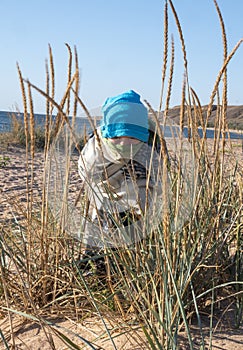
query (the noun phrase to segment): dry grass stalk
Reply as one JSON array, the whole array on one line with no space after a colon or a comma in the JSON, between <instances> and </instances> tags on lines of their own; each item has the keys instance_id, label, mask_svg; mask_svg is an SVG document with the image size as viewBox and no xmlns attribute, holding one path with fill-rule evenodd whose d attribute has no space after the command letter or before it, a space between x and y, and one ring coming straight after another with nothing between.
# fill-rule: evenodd
<instances>
[{"instance_id":1,"label":"dry grass stalk","mask_svg":"<svg viewBox=\"0 0 243 350\"><path fill-rule=\"evenodd\" d=\"M80 82L79 65L78 58L77 48L75 46L74 50L75 64L75 69L77 73L78 71L77 77L75 81L75 94L79 96ZM74 128L76 120L77 112L78 102L76 97L75 96L74 103L73 112L72 123L72 127Z\"/></svg>"},{"instance_id":2,"label":"dry grass stalk","mask_svg":"<svg viewBox=\"0 0 243 350\"><path fill-rule=\"evenodd\" d=\"M180 107L180 118L179 122L180 132L180 138L184 137L183 136L183 131L185 124L185 100L186 82L186 76L184 76L182 88L181 102Z\"/></svg>"},{"instance_id":3,"label":"dry grass stalk","mask_svg":"<svg viewBox=\"0 0 243 350\"><path fill-rule=\"evenodd\" d=\"M182 29L181 26L178 16L172 1L170 0L169 0L170 6L172 10L172 12L174 16L178 31L180 40L181 42L181 47L183 56L184 68L184 72L186 83L185 87L186 87L188 91L187 90L188 96L187 95L188 100L188 104L189 108L187 110L187 119L188 125L187 123L188 131L188 137L190 141L190 136L192 124L192 119L191 102L190 89L188 73L188 65L186 49L185 42Z\"/></svg>"},{"instance_id":4,"label":"dry grass stalk","mask_svg":"<svg viewBox=\"0 0 243 350\"><path fill-rule=\"evenodd\" d=\"M222 130L222 140L221 145L222 143L221 152L222 150L221 163L220 172L219 185L219 189L220 193L223 185L223 183L224 170L223 166L225 155L226 137L226 133L228 129L227 120L227 104L228 106L227 97L227 68L226 68L223 74L223 89L221 118L222 118L222 129L219 130L220 133ZM224 54L224 62L227 58L228 53L227 44L227 40L225 27L223 18L220 10L216 0L214 0L214 3L219 17L222 33L223 44ZM230 145L232 148L231 142L229 139ZM218 224L219 226L219 221Z\"/></svg>"},{"instance_id":5,"label":"dry grass stalk","mask_svg":"<svg viewBox=\"0 0 243 350\"><path fill-rule=\"evenodd\" d=\"M59 129L65 124L66 124L72 135L75 145L78 145L75 134L71 126L69 118L63 110L68 92L72 87L72 85L75 79L76 79L76 74L78 73L75 73L72 78L67 87L66 91L62 100L60 104L59 104L51 97L46 94L43 90L39 88L35 85L31 83L30 82L30 86L46 98L49 99L53 106L56 107L58 112L57 117L57 121L55 125L55 129L53 135L54 138L57 134Z\"/></svg>"},{"instance_id":6,"label":"dry grass stalk","mask_svg":"<svg viewBox=\"0 0 243 350\"><path fill-rule=\"evenodd\" d=\"M25 89L24 82L20 68L18 64L17 63L17 68L19 76L20 84L21 88L23 105L24 115L24 128L25 134L26 154L26 184L27 204L27 215L29 218L29 184L28 180L29 170L28 151L29 133L28 118L28 114L27 99Z\"/></svg>"},{"instance_id":7,"label":"dry grass stalk","mask_svg":"<svg viewBox=\"0 0 243 350\"><path fill-rule=\"evenodd\" d=\"M51 125L50 117L51 119L50 110L50 102L48 99L46 102L46 111L45 130L45 140L46 140L44 148L44 158L48 157L47 156L47 152L49 147L50 141L50 123ZM46 94L49 95L50 95L50 78L49 71L48 62L47 60L45 65L46 69Z\"/></svg>"},{"instance_id":8,"label":"dry grass stalk","mask_svg":"<svg viewBox=\"0 0 243 350\"><path fill-rule=\"evenodd\" d=\"M160 125L156 112L153 109L150 103L146 100L143 102L145 102L153 116L156 124L156 127L155 132L157 132L159 136L160 140L162 156L162 159L167 159L167 163L168 161L168 153L165 139L162 131Z\"/></svg>"},{"instance_id":9,"label":"dry grass stalk","mask_svg":"<svg viewBox=\"0 0 243 350\"><path fill-rule=\"evenodd\" d=\"M30 192L31 190L30 197L30 210L29 208L30 214L30 221L31 219L33 206L33 202L34 174L34 168L35 148L35 125L34 112L33 103L30 85L29 86L29 83L27 84L28 88L29 110L30 111L29 116L29 120L30 126L29 130L30 136L30 153L31 161L30 180ZM31 236L30 234L29 241L29 247L31 247Z\"/></svg>"},{"instance_id":10,"label":"dry grass stalk","mask_svg":"<svg viewBox=\"0 0 243 350\"><path fill-rule=\"evenodd\" d=\"M42 269L45 275L47 273L47 269L49 256L49 240L47 236L46 228L47 212L45 191L44 190L43 197L42 215L41 244L41 258L42 264L41 262ZM70 89L76 77L76 73L68 84L66 91L60 105L58 104L50 97L44 92L37 88L32 84L27 81L28 86L38 90L43 95L48 97L46 98L50 101L51 105L57 107L59 112L59 115L63 117L62 123L59 117L58 122L61 126L65 121L74 136L68 117L63 112L63 108L68 97ZM56 233L56 241L55 248L56 246L55 253L56 254L55 263L56 267L54 277L57 282L58 265L59 257L59 244L57 241L58 237L58 233L62 232L57 230ZM44 277L42 288L42 300L46 301L47 289L46 279ZM49 131L49 122L46 126L46 135ZM56 282L54 285L54 297L56 293ZM33 247L29 244L29 250ZM24 80L22 80L23 88L24 86ZM22 74L21 77L22 79Z\"/></svg>"},{"instance_id":11,"label":"dry grass stalk","mask_svg":"<svg viewBox=\"0 0 243 350\"><path fill-rule=\"evenodd\" d=\"M203 149L204 149L207 138L206 135L206 130L208 123L209 118L210 118L214 101L216 95L218 91L220 81L221 81L222 76L224 73L230 61L236 52L243 41L243 39L242 39L238 41L238 42L227 57L227 58L224 62L222 67L219 72L215 82L213 90L210 97L210 101L207 109L205 123L204 122L205 127L203 133L201 148L201 153L199 157L200 158L203 153Z\"/></svg>"},{"instance_id":12,"label":"dry grass stalk","mask_svg":"<svg viewBox=\"0 0 243 350\"><path fill-rule=\"evenodd\" d=\"M196 113L198 120L198 124L202 127L203 131L205 126L204 127L203 113L201 104L199 98L194 89L193 90L191 86L190 90L192 94L193 100L194 100L193 105L197 105L198 106L197 113Z\"/></svg>"},{"instance_id":13,"label":"dry grass stalk","mask_svg":"<svg viewBox=\"0 0 243 350\"><path fill-rule=\"evenodd\" d=\"M55 96L55 73L53 59L52 50L49 44L49 64L47 59L46 61L46 95L50 96L53 100ZM54 107L50 99L46 99L46 110L45 131L45 140L44 153L44 157L46 160L48 150L50 145L51 133L52 128L53 124L52 118L53 110ZM51 88L50 86L51 83Z\"/></svg>"},{"instance_id":14,"label":"dry grass stalk","mask_svg":"<svg viewBox=\"0 0 243 350\"><path fill-rule=\"evenodd\" d=\"M168 88L166 96L165 110L164 111L163 122L164 126L166 125L166 121L168 113L170 101L172 89L172 85L174 68L174 56L175 52L174 47L174 40L172 36L171 43L171 56L170 67L170 71L168 83Z\"/></svg>"},{"instance_id":15,"label":"dry grass stalk","mask_svg":"<svg viewBox=\"0 0 243 350\"><path fill-rule=\"evenodd\" d=\"M163 58L163 62L162 75L161 84L160 101L159 108L158 112L160 113L162 109L163 99L164 90L166 73L167 68L168 52L168 4L166 0L164 10L164 43Z\"/></svg>"},{"instance_id":16,"label":"dry grass stalk","mask_svg":"<svg viewBox=\"0 0 243 350\"><path fill-rule=\"evenodd\" d=\"M34 160L35 154L35 126L34 109L32 95L30 86L28 81L28 90L29 108L29 115L30 129L29 127L30 135L30 151L31 159ZM32 164L33 166L33 161Z\"/></svg>"},{"instance_id":17,"label":"dry grass stalk","mask_svg":"<svg viewBox=\"0 0 243 350\"><path fill-rule=\"evenodd\" d=\"M172 1L170 0L169 1L169 3L172 10L172 12L174 16L178 30L179 35L181 43L182 51L184 60L184 64L185 70L187 73L187 68L188 64L186 52L185 43L183 34L179 19L176 11Z\"/></svg>"},{"instance_id":18,"label":"dry grass stalk","mask_svg":"<svg viewBox=\"0 0 243 350\"><path fill-rule=\"evenodd\" d=\"M219 91L218 90L216 95L217 101L217 108L215 120L214 126L215 126L214 140L213 149L213 154L215 155L217 152L217 147L219 146L219 142L220 134L221 130L222 118L220 118L221 114L221 110L220 95Z\"/></svg>"},{"instance_id":19,"label":"dry grass stalk","mask_svg":"<svg viewBox=\"0 0 243 350\"><path fill-rule=\"evenodd\" d=\"M185 86L188 90L188 102L189 106L191 106L190 95L189 81L188 72L188 64L186 51L185 42L181 26L178 16L172 1L170 0L169 0L170 6L172 10L172 12L174 16L178 31L181 43L181 47L183 56L184 66L184 73L186 82ZM192 119L191 108L188 108L188 134L189 132L190 133L191 121ZM189 134L189 138L190 138L190 134Z\"/></svg>"},{"instance_id":20,"label":"dry grass stalk","mask_svg":"<svg viewBox=\"0 0 243 350\"><path fill-rule=\"evenodd\" d=\"M65 44L68 50L69 55L68 70L68 84L71 80L72 74L72 51L70 46L66 43ZM67 116L70 114L70 90L67 91L66 101L67 105L66 110L66 112L65 112Z\"/></svg>"},{"instance_id":21,"label":"dry grass stalk","mask_svg":"<svg viewBox=\"0 0 243 350\"><path fill-rule=\"evenodd\" d=\"M47 196L48 190L48 186L49 182L47 178L47 165L48 152L50 144L50 137L52 121L52 106L49 99L46 99L46 110L45 133L45 138L44 155L45 165L43 169L43 189L42 193L41 214L41 233L40 231L41 238L40 255L41 263L41 267L45 276L47 273L48 256L47 252L49 251L49 238L46 229L48 217L48 207L47 205L48 201ZM49 95L50 93L50 77L49 70L48 61L46 61L46 94ZM54 80L54 72L52 52L49 44L49 53L50 63L52 73L51 75ZM43 282L42 296L44 301L46 302L47 283L45 278ZM52 97L54 93L53 87L54 89L55 84L52 80Z\"/></svg>"},{"instance_id":22,"label":"dry grass stalk","mask_svg":"<svg viewBox=\"0 0 243 350\"><path fill-rule=\"evenodd\" d=\"M62 127L63 123L67 123L70 128L71 126L69 121L69 117L64 111L64 107L66 103L66 102L69 98L70 92L70 90L74 82L77 77L78 72L75 72L73 76L69 82L68 83L66 90L62 99L60 103L59 104L52 98L36 86L32 85L35 89L41 93L44 97L48 98L57 109L58 113L57 113L54 131L54 138L58 133L58 132Z\"/></svg>"},{"instance_id":23,"label":"dry grass stalk","mask_svg":"<svg viewBox=\"0 0 243 350\"><path fill-rule=\"evenodd\" d=\"M227 57L222 66L222 67L219 72L214 85L210 98L210 102L209 102L207 111L206 120L205 124L207 125L208 124L208 120L211 114L212 108L216 94L218 90L219 84L224 73L230 61L242 43L243 41L243 39L240 39Z\"/></svg>"},{"instance_id":24,"label":"dry grass stalk","mask_svg":"<svg viewBox=\"0 0 243 350\"><path fill-rule=\"evenodd\" d=\"M223 138L222 136L223 153L224 155L225 141L225 133L227 128L228 130L226 115L228 102L227 104L227 68L226 68L223 75L223 88L222 107L222 122L223 120L222 126ZM224 22L222 15L222 14L216 0L214 0L214 3L218 14L221 27L223 43L223 52L224 52L223 56L224 62L227 58L228 53L227 44L227 39L225 27Z\"/></svg>"},{"instance_id":25,"label":"dry grass stalk","mask_svg":"<svg viewBox=\"0 0 243 350\"><path fill-rule=\"evenodd\" d=\"M45 164L47 163L48 151L50 147L51 135L52 128L53 124L52 117L54 107L50 99L46 99L46 110L45 133L45 137L44 156ZM51 97L54 101L55 93L55 71L54 67L52 50L49 44L49 66L46 60L46 95ZM46 178L46 173L48 170L46 165L43 170L43 188L42 199L41 222L41 236L43 237L42 241L47 243L47 239L44 238L44 229L46 225L47 219L47 199L48 185L49 181ZM41 251L44 252L44 246L42 246ZM51 83L51 88L50 86Z\"/></svg>"},{"instance_id":26,"label":"dry grass stalk","mask_svg":"<svg viewBox=\"0 0 243 350\"><path fill-rule=\"evenodd\" d=\"M191 88L190 90L192 94L192 99L194 115L193 114L194 118L192 118L192 142L193 152L197 158L200 151L201 144L201 140L198 129L201 124L202 126L203 120L203 113L200 101L197 95L193 89Z\"/></svg>"},{"instance_id":27,"label":"dry grass stalk","mask_svg":"<svg viewBox=\"0 0 243 350\"><path fill-rule=\"evenodd\" d=\"M53 57L51 46L49 44L49 56L50 64L51 80L51 95L50 95L54 100L55 92L55 73Z\"/></svg>"}]
</instances>

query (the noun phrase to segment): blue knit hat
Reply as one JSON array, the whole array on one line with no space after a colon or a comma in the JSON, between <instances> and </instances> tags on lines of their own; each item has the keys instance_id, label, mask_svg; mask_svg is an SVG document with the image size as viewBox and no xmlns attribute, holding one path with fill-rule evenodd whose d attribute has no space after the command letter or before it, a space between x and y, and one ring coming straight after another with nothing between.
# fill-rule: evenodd
<instances>
[{"instance_id":1,"label":"blue knit hat","mask_svg":"<svg viewBox=\"0 0 243 350\"><path fill-rule=\"evenodd\" d=\"M101 133L104 138L111 138L125 136L132 137L144 142L148 141L149 134L148 127L148 113L146 108L140 100L140 96L132 90L123 93L116 96L107 98L102 108L103 118L101 124Z\"/></svg>"}]
</instances>

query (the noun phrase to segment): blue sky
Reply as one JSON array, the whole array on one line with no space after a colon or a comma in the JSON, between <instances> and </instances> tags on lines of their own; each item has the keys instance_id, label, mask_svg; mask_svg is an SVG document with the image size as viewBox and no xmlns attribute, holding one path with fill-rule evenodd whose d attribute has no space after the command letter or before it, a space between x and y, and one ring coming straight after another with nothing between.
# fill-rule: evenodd
<instances>
[{"instance_id":1,"label":"blue sky","mask_svg":"<svg viewBox=\"0 0 243 350\"><path fill-rule=\"evenodd\" d=\"M76 45L79 57L79 64L81 72L81 82L80 95L89 109L100 106L107 97L133 88L157 110L161 86L161 73L163 50L163 22L164 0L126 0L120 1L108 0L2 0L0 3L1 23L0 42L1 56L0 75L1 79L0 90L0 110L15 110L17 106L22 111L22 102L16 66L16 62L19 63L23 76L41 88L45 88L45 61L48 56L48 44L52 46L56 73L56 101L60 101L66 85L68 55L65 43L69 44L72 48ZM215 8L212 0L173 0L183 31L189 64L189 83L197 93L203 105L208 103L214 83L223 61L223 50L220 26ZM243 0L217 0L225 22L229 52L234 46L243 36L243 26L242 22ZM230 63L228 70L229 78L229 104L243 104L243 47L240 48ZM171 106L180 104L183 75L183 62L177 30L171 11L169 11L169 35L173 34L175 42L175 66L171 100ZM45 100L36 93L34 99L35 112L45 113Z\"/></svg>"}]
</instances>

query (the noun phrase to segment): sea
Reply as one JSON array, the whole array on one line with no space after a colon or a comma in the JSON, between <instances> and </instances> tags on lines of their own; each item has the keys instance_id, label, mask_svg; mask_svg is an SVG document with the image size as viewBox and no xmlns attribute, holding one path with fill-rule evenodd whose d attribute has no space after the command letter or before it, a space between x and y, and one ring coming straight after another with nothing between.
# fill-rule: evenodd
<instances>
[{"instance_id":1,"label":"sea","mask_svg":"<svg viewBox=\"0 0 243 350\"><path fill-rule=\"evenodd\" d=\"M0 111L0 133L8 132L12 130L11 129L13 124L13 115L19 122L23 123L24 121L24 114L20 112L19 112ZM90 122L88 118L82 117L77 117L75 125L75 130L82 134L83 132L89 133L92 129ZM35 126L44 129L46 117L44 114L35 114ZM54 114L52 118L54 122L56 117ZM71 116L70 118L70 123L71 121ZM94 122L96 123L95 119Z\"/></svg>"},{"instance_id":2,"label":"sea","mask_svg":"<svg viewBox=\"0 0 243 350\"><path fill-rule=\"evenodd\" d=\"M0 133L8 132L11 131L12 123L12 115L14 115L19 121L23 122L23 113L17 112L4 111L0 111ZM88 133L92 131L92 127L88 118L84 117L77 117L76 120L75 131L80 135L84 134L84 132ZM175 136L179 134L178 126L169 126L164 130L164 137L170 137ZM41 128L45 125L45 114L35 114L35 125ZM226 138L237 139L243 140L243 131L238 132L236 131L231 131L226 134ZM208 128L206 131L206 138L210 139L214 138L215 132L214 128ZM185 127L183 131L185 137L189 136L188 135L188 129ZM199 136L201 137L203 136L203 132L201 128L199 128L198 131ZM96 125L99 125L99 119L95 120ZM53 116L53 120L56 118ZM71 122L71 117L70 120Z\"/></svg>"}]
</instances>

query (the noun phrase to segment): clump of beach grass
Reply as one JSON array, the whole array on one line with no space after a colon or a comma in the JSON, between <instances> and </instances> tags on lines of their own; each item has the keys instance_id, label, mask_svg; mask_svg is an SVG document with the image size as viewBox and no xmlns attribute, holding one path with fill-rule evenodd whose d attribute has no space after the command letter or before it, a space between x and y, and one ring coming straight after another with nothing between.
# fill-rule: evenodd
<instances>
[{"instance_id":1,"label":"clump of beach grass","mask_svg":"<svg viewBox=\"0 0 243 350\"><path fill-rule=\"evenodd\" d=\"M161 133L162 151L162 186L169 185L171 198L156 227L145 226L146 237L131 247L124 247L116 250L106 247L103 252L106 265L106 275L96 276L96 256L93 257L93 274L86 276L79 265L83 249L82 242L66 228L72 225L68 203L71 174L76 168L77 158L83 148L74 128L79 107L84 109L93 127L93 121L79 95L79 84L80 80L77 52L74 48L74 61L72 49L67 45L69 54L67 87L60 102L55 101L55 74L52 51L49 46L49 59L46 64L46 92L23 78L21 70L18 66L24 108L24 139L26 150L26 207L20 206L17 200L13 203L21 212L23 219L10 225L2 225L0 242L1 248L1 292L2 312L8 316L10 328L9 334L1 334L7 349L10 342L14 347L14 335L13 316L17 314L40 323L50 344L55 348L49 333L57 334L69 348L80 348L48 322L49 315L66 317L78 322L94 314L99 316L109 342L116 350L115 339L106 318L123 320L115 325L121 334L142 329L144 336L136 346L154 349L177 349L182 341L180 335L185 333L188 348L195 349L191 323L198 328L200 348L206 350L204 323L204 314L208 315L211 342L213 330L221 323L216 321L215 312L224 305L234 305L235 311L234 327L242 325L243 299L243 263L242 164L235 159L232 143L224 137L228 130L226 113L227 101L227 66L241 43L237 44L229 55L227 51L227 41L222 16L215 0L221 24L224 47L223 64L212 91L205 120L198 96L189 83L188 65L184 39L178 16L171 0L165 4L165 41L160 109L164 100L166 105L163 123L167 124L167 116L172 88L174 61L174 45L172 40L171 52L168 51L168 3L177 24L184 59L185 73L182 83L182 96L180 114L180 133L177 138L179 152L166 157L166 150L171 147ZM36 133L32 96L32 90L38 91L46 100L46 122L44 130L44 157L42 201L39 206L39 212L33 210L33 198L31 189L34 181L33 162L35 157ZM180 222L181 190L185 184L182 160L184 138L182 130L185 125L189 128L188 143L193 156L195 175L193 194L193 207L186 221L175 229L175 223ZM50 153L56 138L63 134L64 172L61 179L63 192L60 197L57 179L54 188L54 197L63 199L61 203L50 201L51 172ZM218 131L212 141L207 140L206 132L215 98L221 107L215 122ZM80 205L80 215L86 216L87 198L81 190L74 203ZM92 349L96 349L94 344L98 339L91 341L79 337L82 344ZM169 55L171 55L167 93L165 87ZM199 137L197 129L199 123L203 128L203 138ZM147 103L158 126L159 121L157 115ZM54 214L53 203L58 206L58 221ZM222 98L219 92L219 85L223 78ZM55 111L57 115L53 123L51 116ZM228 158L232 163L228 167Z\"/></svg>"}]
</instances>

